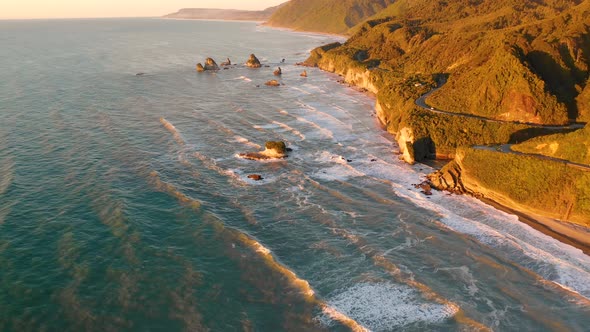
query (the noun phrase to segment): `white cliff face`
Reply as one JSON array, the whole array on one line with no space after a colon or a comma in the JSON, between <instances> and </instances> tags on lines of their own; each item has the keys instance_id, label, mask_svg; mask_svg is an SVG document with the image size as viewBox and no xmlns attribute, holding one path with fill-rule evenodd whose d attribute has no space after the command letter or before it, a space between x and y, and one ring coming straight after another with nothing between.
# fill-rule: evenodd
<instances>
[{"instance_id":1,"label":"white cliff face","mask_svg":"<svg viewBox=\"0 0 590 332\"><path fill-rule=\"evenodd\" d=\"M413 147L415 140L414 134L412 129L408 127L403 127L396 135L396 140L399 146L402 157L404 161L410 164L414 164L415 162Z\"/></svg>"}]
</instances>

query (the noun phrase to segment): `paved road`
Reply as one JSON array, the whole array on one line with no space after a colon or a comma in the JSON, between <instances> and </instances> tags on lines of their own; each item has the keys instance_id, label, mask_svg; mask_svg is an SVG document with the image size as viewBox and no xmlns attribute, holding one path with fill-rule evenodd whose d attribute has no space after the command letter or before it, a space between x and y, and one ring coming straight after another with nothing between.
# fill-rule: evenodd
<instances>
[{"instance_id":1,"label":"paved road","mask_svg":"<svg viewBox=\"0 0 590 332\"><path fill-rule=\"evenodd\" d=\"M583 128L586 125L578 123L571 124L564 126L546 125L531 123L527 123L511 121L505 121L494 119L484 117L476 115L464 113L458 113L441 110L428 105L425 100L432 94L441 88L446 82L442 82L438 87L421 96L420 98L416 99L415 104L420 107L430 112L455 116L468 118L472 118L488 122L499 123L524 124L532 127L543 128L550 130L564 131Z\"/></svg>"},{"instance_id":2,"label":"paved road","mask_svg":"<svg viewBox=\"0 0 590 332\"><path fill-rule=\"evenodd\" d=\"M501 123L524 124L533 127L541 128L558 131L566 131L583 128L586 124L576 123L564 126L545 125L530 123L524 123L492 119L471 114L449 112L437 109L426 104L426 99L433 93L440 89L446 82L442 82L438 87L423 95L415 101L416 105L430 112L460 117L479 119L488 122ZM569 167L580 169L586 171L590 171L590 165L572 162L567 160L555 158L538 154L527 154L511 150L512 144L502 144L504 145L484 146L475 146L473 148L513 154L531 156L540 159L563 163Z\"/></svg>"},{"instance_id":3,"label":"paved road","mask_svg":"<svg viewBox=\"0 0 590 332\"><path fill-rule=\"evenodd\" d=\"M502 144L504 145L482 146L473 146L473 148L478 149L506 153L518 155L529 156L539 159L547 160L565 164L567 166L578 169L586 171L590 171L590 165L579 163L575 163L568 160L556 158L538 154L529 154L515 151L510 148L514 145L512 144Z\"/></svg>"}]
</instances>

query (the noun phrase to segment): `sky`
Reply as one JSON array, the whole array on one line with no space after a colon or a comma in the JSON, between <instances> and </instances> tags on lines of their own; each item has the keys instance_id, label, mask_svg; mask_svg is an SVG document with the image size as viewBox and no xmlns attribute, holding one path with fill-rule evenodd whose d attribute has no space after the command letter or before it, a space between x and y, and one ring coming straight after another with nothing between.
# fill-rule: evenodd
<instances>
[{"instance_id":1,"label":"sky","mask_svg":"<svg viewBox=\"0 0 590 332\"><path fill-rule=\"evenodd\" d=\"M151 17L160 16L174 12L181 8L217 8L259 10L279 4L287 0L160 0L0 0L0 19L24 19L47 18L84 18L107 17Z\"/></svg>"}]
</instances>

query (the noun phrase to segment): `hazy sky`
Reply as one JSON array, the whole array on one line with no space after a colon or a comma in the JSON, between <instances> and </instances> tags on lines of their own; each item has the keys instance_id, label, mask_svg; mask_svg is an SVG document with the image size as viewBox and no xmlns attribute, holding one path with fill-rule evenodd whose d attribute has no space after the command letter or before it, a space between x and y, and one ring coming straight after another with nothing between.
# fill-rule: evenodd
<instances>
[{"instance_id":1,"label":"hazy sky","mask_svg":"<svg viewBox=\"0 0 590 332\"><path fill-rule=\"evenodd\" d=\"M181 8L226 8L258 10L279 4L287 0L167 0L0 0L0 19L58 18L114 17L132 17L161 16L176 11Z\"/></svg>"}]
</instances>

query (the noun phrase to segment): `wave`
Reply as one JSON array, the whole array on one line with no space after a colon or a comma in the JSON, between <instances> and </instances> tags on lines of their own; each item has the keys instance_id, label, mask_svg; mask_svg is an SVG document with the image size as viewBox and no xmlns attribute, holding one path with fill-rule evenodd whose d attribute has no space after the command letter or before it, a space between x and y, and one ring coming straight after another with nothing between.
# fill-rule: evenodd
<instances>
[{"instance_id":1,"label":"wave","mask_svg":"<svg viewBox=\"0 0 590 332\"><path fill-rule=\"evenodd\" d=\"M235 247L235 243L250 249L264 264L269 269L275 273L278 273L290 286L299 291L307 303L318 306L327 316L354 331L364 332L369 330L328 303L318 298L315 292L307 281L298 277L296 273L280 263L275 259L270 250L255 239L247 234L231 228L227 228L220 219L212 215L208 215L205 220L213 224L218 231L227 235L228 240L232 242L232 247Z\"/></svg>"},{"instance_id":2,"label":"wave","mask_svg":"<svg viewBox=\"0 0 590 332\"><path fill-rule=\"evenodd\" d=\"M0 195L5 194L10 186L13 182L14 178L14 168L15 164L12 157L3 158L0 162Z\"/></svg>"},{"instance_id":3,"label":"wave","mask_svg":"<svg viewBox=\"0 0 590 332\"><path fill-rule=\"evenodd\" d=\"M179 132L174 125L165 119L166 118L161 117L159 120L162 125L172 134L175 140L179 145L184 146L185 142Z\"/></svg>"},{"instance_id":4,"label":"wave","mask_svg":"<svg viewBox=\"0 0 590 332\"><path fill-rule=\"evenodd\" d=\"M396 185L395 189L397 194L422 207L438 213L441 217L439 221L443 226L457 232L471 236L479 240L483 244L509 252L512 259L538 275L539 279L544 279L552 282L566 290L572 290L578 295L590 300L590 257L584 254L581 250L568 246L521 223L516 216L505 213L472 198L462 196L452 197L436 192L430 199L426 199L420 194Z\"/></svg>"},{"instance_id":5,"label":"wave","mask_svg":"<svg viewBox=\"0 0 590 332\"><path fill-rule=\"evenodd\" d=\"M235 140L235 142L241 143L248 146L258 149L259 149L263 148L259 145L255 143L253 143L247 139L243 137L239 136L235 135L237 136L234 136Z\"/></svg>"},{"instance_id":6,"label":"wave","mask_svg":"<svg viewBox=\"0 0 590 332\"><path fill-rule=\"evenodd\" d=\"M292 132L294 135L298 136L301 140L305 140L306 137L299 131L295 129L284 123L276 121L272 121L272 123L286 130Z\"/></svg>"},{"instance_id":7,"label":"wave","mask_svg":"<svg viewBox=\"0 0 590 332\"><path fill-rule=\"evenodd\" d=\"M178 200L181 204L189 207L195 210L200 210L202 203L198 200L194 199L186 195L180 191L173 185L162 180L159 175L155 170L150 173L150 181L153 186L158 190L167 193Z\"/></svg>"},{"instance_id":8,"label":"wave","mask_svg":"<svg viewBox=\"0 0 590 332\"><path fill-rule=\"evenodd\" d=\"M457 308L453 306L435 303L425 303L421 295L416 290L404 285L397 285L385 282L375 283L363 282L354 285L346 289L338 291L336 295L330 297L327 301L334 308L340 312L354 318L359 323L371 330L380 331L399 329L414 323L428 323L432 324L441 323L451 318L457 314Z\"/></svg>"}]
</instances>

